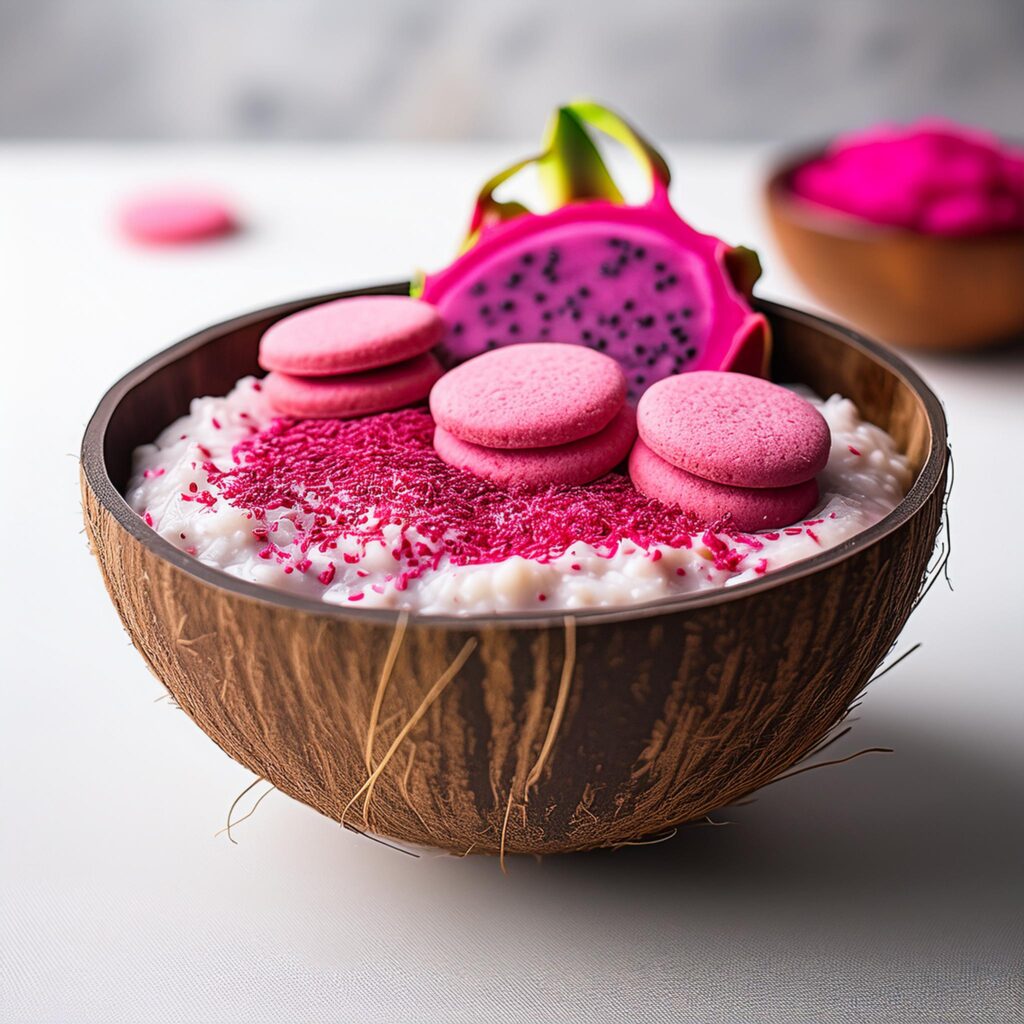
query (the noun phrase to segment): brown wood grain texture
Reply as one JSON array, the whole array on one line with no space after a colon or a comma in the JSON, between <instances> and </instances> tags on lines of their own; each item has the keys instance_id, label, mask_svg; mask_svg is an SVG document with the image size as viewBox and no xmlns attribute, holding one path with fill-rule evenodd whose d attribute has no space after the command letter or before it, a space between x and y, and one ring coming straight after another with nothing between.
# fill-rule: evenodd
<instances>
[{"instance_id":1,"label":"brown wood grain texture","mask_svg":"<svg viewBox=\"0 0 1024 1024\"><path fill-rule=\"evenodd\" d=\"M945 441L941 417L883 357L857 348L810 318L775 311L775 376L851 394L869 417L889 427L911 456L920 477L899 525L808 572L790 574L777 585L747 588L705 604L683 599L658 610L626 611L610 621L583 612L567 624L564 618L435 620L412 615L395 650L396 615L358 615L262 592L257 597L229 578L174 559L118 505L100 470L122 485L131 448L153 436L196 393L224 391L245 369L263 325L214 329L220 343L201 343L188 357L144 368L133 400L122 395L98 442L84 451L83 498L87 530L110 595L134 644L183 709L231 756L284 792L333 818L399 840L461 852L499 852L519 852L548 853L618 845L697 819L767 783L805 756L843 715L895 641L918 595L940 521L944 493ZM461 653L467 660L432 701L425 701ZM367 740L372 735L371 763L377 772L366 806Z\"/></svg>"}]
</instances>

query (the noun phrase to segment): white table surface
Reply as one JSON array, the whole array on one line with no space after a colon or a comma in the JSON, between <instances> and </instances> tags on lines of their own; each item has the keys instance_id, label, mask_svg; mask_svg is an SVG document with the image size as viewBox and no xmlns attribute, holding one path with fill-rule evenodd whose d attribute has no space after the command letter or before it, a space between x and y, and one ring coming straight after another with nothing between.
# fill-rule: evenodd
<instances>
[{"instance_id":1,"label":"white table surface","mask_svg":"<svg viewBox=\"0 0 1024 1024\"><path fill-rule=\"evenodd\" d=\"M1021 1019L1024 669L1020 513L1024 505L1024 351L974 358L912 359L946 403L956 461L951 593L939 583L910 621L897 648L924 647L870 689L853 732L835 755L874 745L895 747L894 755L871 755L770 787L752 804L719 814L730 827L689 829L662 846L547 860L515 859L506 878L492 859L400 856L358 837L276 792L236 832L237 846L215 835L233 798L253 779L168 702L126 639L81 534L76 455L85 423L102 391L139 360L201 326L274 301L407 274L449 259L477 184L517 148L106 148L0 146L0 313L2 317L3 693L0 709L3 951L0 1017L4 1022L117 1022L580 1021L1008 1021ZM801 302L800 292L774 255L755 195L764 149L681 147L673 149L676 203L699 225L760 248L768 269L760 294ZM216 185L235 198L251 227L234 241L177 251L142 251L124 244L109 227L113 208L135 189L177 181Z\"/></svg>"}]
</instances>

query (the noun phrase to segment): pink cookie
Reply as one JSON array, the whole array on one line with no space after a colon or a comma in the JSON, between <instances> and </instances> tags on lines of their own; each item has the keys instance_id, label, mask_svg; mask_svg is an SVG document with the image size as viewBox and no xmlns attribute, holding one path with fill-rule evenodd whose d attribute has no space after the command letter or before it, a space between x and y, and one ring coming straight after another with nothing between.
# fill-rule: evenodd
<instances>
[{"instance_id":1,"label":"pink cookie","mask_svg":"<svg viewBox=\"0 0 1024 1024\"><path fill-rule=\"evenodd\" d=\"M349 418L396 409L424 400L443 371L433 354L425 353L407 361L380 369L353 374L319 378L304 378L273 371L263 380L263 387L271 403L279 414L303 418Z\"/></svg>"},{"instance_id":2,"label":"pink cookie","mask_svg":"<svg viewBox=\"0 0 1024 1024\"><path fill-rule=\"evenodd\" d=\"M619 412L605 428L593 435L567 444L539 448L513 449L489 448L464 441L439 426L435 429L434 446L440 458L451 466L471 473L503 487L519 486L537 488L553 484L564 485L583 485L604 476L625 458L636 436L635 413L629 405L623 405Z\"/></svg>"},{"instance_id":3,"label":"pink cookie","mask_svg":"<svg viewBox=\"0 0 1024 1024\"><path fill-rule=\"evenodd\" d=\"M622 408L626 394L626 378L616 362L605 355L577 345L546 342L513 345L479 355L448 372L434 388L430 397L430 409L437 423L449 434L472 444L501 449L526 449L560 445L583 439L604 429Z\"/></svg>"},{"instance_id":4,"label":"pink cookie","mask_svg":"<svg viewBox=\"0 0 1024 1024\"><path fill-rule=\"evenodd\" d=\"M757 488L786 487L812 479L827 463L831 442L829 426L817 409L800 396L768 381L738 373L697 371L663 379L646 391L638 405L638 431L647 446L666 461L704 479L727 485Z\"/></svg>"},{"instance_id":5,"label":"pink cookie","mask_svg":"<svg viewBox=\"0 0 1024 1024\"><path fill-rule=\"evenodd\" d=\"M145 244L165 245L184 244L206 240L232 233L237 227L237 219L231 208L217 197L186 194L168 194L161 196L141 197L128 203L120 212L120 224L124 233L134 241Z\"/></svg>"},{"instance_id":6,"label":"pink cookie","mask_svg":"<svg viewBox=\"0 0 1024 1024\"><path fill-rule=\"evenodd\" d=\"M776 488L752 488L728 486L709 481L670 464L654 453L642 440L637 440L629 459L629 472L634 485L642 493L667 505L681 508L706 524L714 524L728 517L731 525L742 531L754 531L786 526L805 518L816 506L819 496L818 486L814 478L791 486Z\"/></svg>"},{"instance_id":7,"label":"pink cookie","mask_svg":"<svg viewBox=\"0 0 1024 1024\"><path fill-rule=\"evenodd\" d=\"M329 301L279 320L265 332L260 342L259 363L265 369L300 376L328 376L377 368L410 359L429 350L438 342L444 331L443 321L432 306L419 300L401 296L367 296Z\"/></svg>"}]
</instances>

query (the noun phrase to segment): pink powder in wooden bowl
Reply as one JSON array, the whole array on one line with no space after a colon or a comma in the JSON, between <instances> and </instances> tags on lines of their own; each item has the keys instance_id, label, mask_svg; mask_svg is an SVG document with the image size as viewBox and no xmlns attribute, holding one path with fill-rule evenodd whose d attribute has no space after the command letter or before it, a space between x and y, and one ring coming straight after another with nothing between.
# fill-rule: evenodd
<instances>
[{"instance_id":1,"label":"pink powder in wooden bowl","mask_svg":"<svg viewBox=\"0 0 1024 1024\"><path fill-rule=\"evenodd\" d=\"M806 200L867 221L937 236L971 236L1024 230L1024 150L1011 148L989 134L937 120L924 120L906 128L886 125L836 139L822 155L796 169L790 179L793 192Z\"/></svg>"}]
</instances>

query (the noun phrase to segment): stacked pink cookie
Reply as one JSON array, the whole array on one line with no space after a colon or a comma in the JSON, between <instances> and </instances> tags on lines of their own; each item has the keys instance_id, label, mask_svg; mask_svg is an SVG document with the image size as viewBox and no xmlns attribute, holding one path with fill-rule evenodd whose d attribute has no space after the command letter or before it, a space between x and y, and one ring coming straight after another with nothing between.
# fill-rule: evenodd
<instances>
[{"instance_id":1,"label":"stacked pink cookie","mask_svg":"<svg viewBox=\"0 0 1024 1024\"><path fill-rule=\"evenodd\" d=\"M766 380L735 373L697 371L661 380L644 393L638 407L639 438L630 456L629 471L636 488L668 505L681 507L709 524L728 518L740 530L758 530L791 524L806 516L816 505L820 494L815 477L827 464L831 440L828 425L815 407L796 394Z\"/></svg>"},{"instance_id":2,"label":"stacked pink cookie","mask_svg":"<svg viewBox=\"0 0 1024 1024\"><path fill-rule=\"evenodd\" d=\"M626 404L626 380L621 369L613 359L581 346L548 342L519 344L485 353L456 367L437 382L430 395L430 409L436 423L434 447L442 461L502 486L540 487L551 484L585 484L604 475L625 458L636 436L635 412Z\"/></svg>"},{"instance_id":3,"label":"stacked pink cookie","mask_svg":"<svg viewBox=\"0 0 1024 1024\"><path fill-rule=\"evenodd\" d=\"M392 410L424 400L443 371L431 349L444 333L443 323L433 307L416 299L396 296L367 296L324 303L280 320L265 332L260 343L259 364L269 371L263 386L274 407L282 414L303 418L348 418Z\"/></svg>"}]
</instances>

